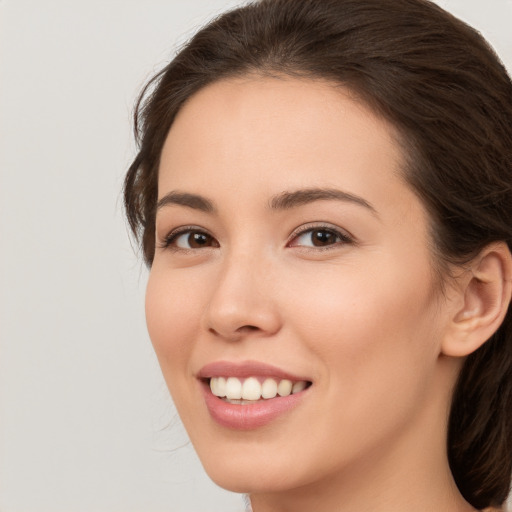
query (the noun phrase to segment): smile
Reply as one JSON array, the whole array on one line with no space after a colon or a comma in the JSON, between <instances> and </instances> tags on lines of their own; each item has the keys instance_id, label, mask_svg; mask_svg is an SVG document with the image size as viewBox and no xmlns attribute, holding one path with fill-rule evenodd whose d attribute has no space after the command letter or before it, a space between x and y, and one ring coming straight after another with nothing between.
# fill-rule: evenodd
<instances>
[{"instance_id":1,"label":"smile","mask_svg":"<svg viewBox=\"0 0 512 512\"><path fill-rule=\"evenodd\" d=\"M212 419L222 427L238 430L250 430L260 428L281 417L299 405L308 393L313 384L311 380L293 375L276 367L263 363L249 361L237 363L220 361L205 366L198 374L206 407Z\"/></svg>"},{"instance_id":2,"label":"smile","mask_svg":"<svg viewBox=\"0 0 512 512\"><path fill-rule=\"evenodd\" d=\"M310 383L304 380L293 382L288 379L267 378L252 376L245 379L240 379L236 377L212 377L209 384L212 393L216 396L223 399L227 402L242 405L248 405L256 401L263 400L273 399L278 396L283 397L298 393L307 388Z\"/></svg>"}]
</instances>

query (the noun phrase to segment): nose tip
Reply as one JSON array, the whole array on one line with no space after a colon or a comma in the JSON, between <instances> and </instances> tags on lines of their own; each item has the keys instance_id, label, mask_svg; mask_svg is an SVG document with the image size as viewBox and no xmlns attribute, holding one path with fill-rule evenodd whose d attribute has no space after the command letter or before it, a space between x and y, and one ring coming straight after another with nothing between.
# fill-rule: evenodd
<instances>
[{"instance_id":1,"label":"nose tip","mask_svg":"<svg viewBox=\"0 0 512 512\"><path fill-rule=\"evenodd\" d=\"M268 279L258 277L256 272L242 269L230 268L221 275L215 284L204 314L204 327L213 335L231 341L236 341L246 337L265 337L275 334L280 328L281 322L275 299L268 284Z\"/></svg>"},{"instance_id":2,"label":"nose tip","mask_svg":"<svg viewBox=\"0 0 512 512\"><path fill-rule=\"evenodd\" d=\"M207 315L207 328L209 332L215 336L231 341L237 341L243 338L252 336L261 337L269 336L274 334L279 330L280 324L279 319L270 302L263 302L258 305L254 304L250 305L237 301L236 306L228 309L222 309L217 298L216 302L210 304Z\"/></svg>"}]
</instances>

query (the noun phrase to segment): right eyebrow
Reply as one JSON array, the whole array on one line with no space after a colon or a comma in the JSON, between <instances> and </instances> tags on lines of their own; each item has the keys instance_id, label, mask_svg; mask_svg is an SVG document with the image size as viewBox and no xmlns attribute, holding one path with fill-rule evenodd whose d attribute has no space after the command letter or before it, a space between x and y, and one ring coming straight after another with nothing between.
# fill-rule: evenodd
<instances>
[{"instance_id":1,"label":"right eyebrow","mask_svg":"<svg viewBox=\"0 0 512 512\"><path fill-rule=\"evenodd\" d=\"M202 211L206 213L218 213L213 203L202 196L194 194L175 191L171 191L160 199L157 204L157 211L162 208L169 205L179 205Z\"/></svg>"}]
</instances>

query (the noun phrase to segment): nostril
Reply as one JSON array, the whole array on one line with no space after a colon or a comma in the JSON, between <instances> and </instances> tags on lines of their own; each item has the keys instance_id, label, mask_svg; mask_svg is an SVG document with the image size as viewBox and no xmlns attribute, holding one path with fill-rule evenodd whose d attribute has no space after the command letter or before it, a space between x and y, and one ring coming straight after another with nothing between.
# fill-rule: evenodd
<instances>
[{"instance_id":1,"label":"nostril","mask_svg":"<svg viewBox=\"0 0 512 512\"><path fill-rule=\"evenodd\" d=\"M260 329L259 328L255 326L251 325L246 325L237 329L237 332L251 331L255 331Z\"/></svg>"}]
</instances>

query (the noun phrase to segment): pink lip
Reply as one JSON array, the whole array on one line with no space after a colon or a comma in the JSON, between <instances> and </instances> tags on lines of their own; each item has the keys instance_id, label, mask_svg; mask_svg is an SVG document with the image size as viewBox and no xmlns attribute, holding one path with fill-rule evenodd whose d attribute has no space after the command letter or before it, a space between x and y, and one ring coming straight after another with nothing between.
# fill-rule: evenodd
<instances>
[{"instance_id":1,"label":"pink lip","mask_svg":"<svg viewBox=\"0 0 512 512\"><path fill-rule=\"evenodd\" d=\"M205 366L198 373L205 403L211 417L220 425L226 428L240 430L249 430L261 428L299 405L309 389L288 396L259 401L253 404L248 405L230 404L212 394L206 379L217 376L231 376L241 378L247 378L252 376L273 377L279 379L288 379L294 381L309 380L309 379L296 376L271 365L253 361L238 363L219 361Z\"/></svg>"},{"instance_id":2,"label":"pink lip","mask_svg":"<svg viewBox=\"0 0 512 512\"><path fill-rule=\"evenodd\" d=\"M243 378L247 378L252 376L271 377L279 379L288 379L294 382L303 380L308 382L310 379L292 374L272 365L255 361L232 362L226 361L218 361L206 365L198 372L197 377L203 379L221 376Z\"/></svg>"}]
</instances>

